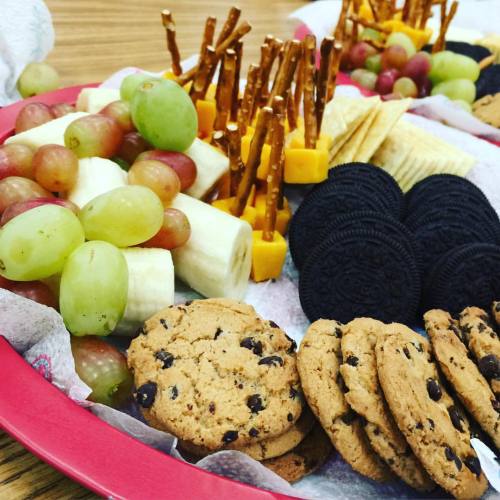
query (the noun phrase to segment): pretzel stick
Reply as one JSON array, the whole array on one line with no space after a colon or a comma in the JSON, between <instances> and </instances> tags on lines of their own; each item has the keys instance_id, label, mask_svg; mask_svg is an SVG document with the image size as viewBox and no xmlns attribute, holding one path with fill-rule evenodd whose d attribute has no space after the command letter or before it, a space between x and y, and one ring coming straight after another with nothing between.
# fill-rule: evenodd
<instances>
[{"instance_id":1,"label":"pretzel stick","mask_svg":"<svg viewBox=\"0 0 500 500\"><path fill-rule=\"evenodd\" d=\"M372 0L368 0L369 5L373 15L374 20L377 22L379 21L379 17L375 2Z\"/></svg>"},{"instance_id":2,"label":"pretzel stick","mask_svg":"<svg viewBox=\"0 0 500 500\"><path fill-rule=\"evenodd\" d=\"M235 6L232 6L229 11L228 16L220 32L216 42L216 47L228 38L235 28L241 14L241 9Z\"/></svg>"},{"instance_id":3,"label":"pretzel stick","mask_svg":"<svg viewBox=\"0 0 500 500\"><path fill-rule=\"evenodd\" d=\"M261 45L260 71L256 84L255 95L252 113L252 120L255 115L262 102L263 94L267 93L267 88L270 74L275 56L273 53L273 47L267 44Z\"/></svg>"},{"instance_id":4,"label":"pretzel stick","mask_svg":"<svg viewBox=\"0 0 500 500\"><path fill-rule=\"evenodd\" d=\"M163 27L165 28L166 32L167 48L170 53L171 57L171 69L175 76L178 76L182 74L182 68L180 62L180 55L178 47L176 40L176 31L175 24L173 20L172 15L170 11L165 9L161 13Z\"/></svg>"},{"instance_id":5,"label":"pretzel stick","mask_svg":"<svg viewBox=\"0 0 500 500\"><path fill-rule=\"evenodd\" d=\"M304 96L303 100L304 106L304 131L305 147L308 149L313 149L316 147L317 133L317 125L315 109L315 65L316 39L314 35L308 34L304 39L303 62Z\"/></svg>"},{"instance_id":6,"label":"pretzel stick","mask_svg":"<svg viewBox=\"0 0 500 500\"><path fill-rule=\"evenodd\" d=\"M444 20L441 24L440 31L438 38L434 44L432 49L432 53L435 53L441 51L445 48L445 41L446 33L451 22L456 13L458 6L458 1L454 0L452 4L449 12L446 16Z\"/></svg>"},{"instance_id":7,"label":"pretzel stick","mask_svg":"<svg viewBox=\"0 0 500 500\"><path fill-rule=\"evenodd\" d=\"M370 28L387 34L391 33L391 29L384 27L380 24L376 22L367 20L358 16L359 15L357 15L353 13L348 16L348 18L353 22L358 23L364 27Z\"/></svg>"},{"instance_id":8,"label":"pretzel stick","mask_svg":"<svg viewBox=\"0 0 500 500\"><path fill-rule=\"evenodd\" d=\"M207 46L204 56L201 62L190 90L190 96L195 106L198 99L204 99L207 90L210 82L208 78L212 66L216 65L216 56L215 49L211 46Z\"/></svg>"},{"instance_id":9,"label":"pretzel stick","mask_svg":"<svg viewBox=\"0 0 500 500\"><path fill-rule=\"evenodd\" d=\"M295 75L295 87L293 97L294 103L294 107L298 116L300 112L300 106L302 101L303 85L303 62L302 57L299 61Z\"/></svg>"},{"instance_id":10,"label":"pretzel stick","mask_svg":"<svg viewBox=\"0 0 500 500\"><path fill-rule=\"evenodd\" d=\"M410 8L410 0L405 0L403 5L402 16L402 20L405 24L407 21Z\"/></svg>"},{"instance_id":11,"label":"pretzel stick","mask_svg":"<svg viewBox=\"0 0 500 500\"><path fill-rule=\"evenodd\" d=\"M262 150L268 130L270 119L273 113L271 108L266 106L260 109L257 121L255 132L250 145L249 154L241 180L238 186L237 193L230 209L232 214L238 217L242 215L250 194L251 188L256 179L257 169L261 161L261 156Z\"/></svg>"},{"instance_id":12,"label":"pretzel stick","mask_svg":"<svg viewBox=\"0 0 500 500\"><path fill-rule=\"evenodd\" d=\"M241 177L244 166L241 159L241 136L237 125L233 123L227 125L226 130L226 135L228 146L228 153L230 169L230 196L234 196L236 194L237 188L241 180Z\"/></svg>"},{"instance_id":13,"label":"pretzel stick","mask_svg":"<svg viewBox=\"0 0 500 500\"><path fill-rule=\"evenodd\" d=\"M225 155L227 155L228 145L227 139L223 130L216 130L212 132L212 144L219 148Z\"/></svg>"},{"instance_id":14,"label":"pretzel stick","mask_svg":"<svg viewBox=\"0 0 500 500\"><path fill-rule=\"evenodd\" d=\"M341 40L344 38L345 32L345 24L350 2L350 0L342 0L342 5L341 10L337 24L334 33L334 38Z\"/></svg>"},{"instance_id":15,"label":"pretzel stick","mask_svg":"<svg viewBox=\"0 0 500 500\"><path fill-rule=\"evenodd\" d=\"M278 67L281 63L283 58L283 49L284 43L280 38L276 38L271 41L272 53L272 61L270 70L271 72L275 60L278 59ZM270 93L269 87L270 75L262 89L260 100L260 105L265 105L269 101L269 97Z\"/></svg>"},{"instance_id":16,"label":"pretzel stick","mask_svg":"<svg viewBox=\"0 0 500 500\"><path fill-rule=\"evenodd\" d=\"M427 22L431 14L432 2L432 0L424 0L424 3L422 13L420 20L419 28L420 30L424 30Z\"/></svg>"},{"instance_id":17,"label":"pretzel stick","mask_svg":"<svg viewBox=\"0 0 500 500\"><path fill-rule=\"evenodd\" d=\"M239 25L237 29L230 34L228 38L224 40L221 44L216 46L215 50L217 57L217 61L222 57L226 49L236 43L245 35L252 29L250 24L245 21ZM180 75L176 79L177 83L182 86L184 85L193 79L197 71L197 65L195 67ZM213 72L212 75L213 78Z\"/></svg>"},{"instance_id":18,"label":"pretzel stick","mask_svg":"<svg viewBox=\"0 0 500 500\"><path fill-rule=\"evenodd\" d=\"M285 136L284 113L282 108L280 112L274 110L272 120L273 124L272 129L273 129L269 167L269 173L267 177L267 182L266 205L264 219L262 238L265 241L273 241L277 215L277 208L281 182L284 159L284 140ZM273 100L281 99L280 107L284 108L284 99L277 95ZM273 108L275 108L275 102L273 102Z\"/></svg>"},{"instance_id":19,"label":"pretzel stick","mask_svg":"<svg viewBox=\"0 0 500 500\"><path fill-rule=\"evenodd\" d=\"M298 62L301 56L302 48L302 44L297 40L286 41L284 48L284 57L277 73L273 87L269 98L268 103L272 103L275 96L279 95L284 97L284 94L290 87Z\"/></svg>"},{"instance_id":20,"label":"pretzel stick","mask_svg":"<svg viewBox=\"0 0 500 500\"><path fill-rule=\"evenodd\" d=\"M236 53L233 49L228 49L225 54L220 72L220 76L216 93L216 116L214 122L214 130L224 130L231 112L232 98L236 65Z\"/></svg>"},{"instance_id":21,"label":"pretzel stick","mask_svg":"<svg viewBox=\"0 0 500 500\"><path fill-rule=\"evenodd\" d=\"M495 62L496 58L496 54L492 54L484 58L478 63L480 71L486 68Z\"/></svg>"},{"instance_id":22,"label":"pretzel stick","mask_svg":"<svg viewBox=\"0 0 500 500\"><path fill-rule=\"evenodd\" d=\"M241 135L245 135L248 126L250 122L250 118L253 107L255 92L255 86L259 74L260 68L257 64L250 64L247 76L247 82L244 91L238 115L238 124Z\"/></svg>"},{"instance_id":23,"label":"pretzel stick","mask_svg":"<svg viewBox=\"0 0 500 500\"><path fill-rule=\"evenodd\" d=\"M205 53L206 47L213 44L213 41L216 23L216 17L210 16L206 19L202 42L200 49L200 54L198 63L199 65Z\"/></svg>"},{"instance_id":24,"label":"pretzel stick","mask_svg":"<svg viewBox=\"0 0 500 500\"><path fill-rule=\"evenodd\" d=\"M240 82L241 66L242 60L243 42L239 41L235 44L234 48L236 55L236 59L234 80L232 92L231 112L230 117L230 121L237 122L239 104Z\"/></svg>"},{"instance_id":25,"label":"pretzel stick","mask_svg":"<svg viewBox=\"0 0 500 500\"><path fill-rule=\"evenodd\" d=\"M328 82L327 87L327 94L326 101L329 102L334 96L336 85L336 80L340 65L343 47L342 42L338 41L334 41L333 50L332 60Z\"/></svg>"},{"instance_id":26,"label":"pretzel stick","mask_svg":"<svg viewBox=\"0 0 500 500\"><path fill-rule=\"evenodd\" d=\"M326 100L329 74L332 62L332 58L334 41L333 37L328 36L323 39L320 48L320 55L321 57L319 70L317 74L316 91L316 98L315 107L317 127L317 137L319 138Z\"/></svg>"}]
</instances>

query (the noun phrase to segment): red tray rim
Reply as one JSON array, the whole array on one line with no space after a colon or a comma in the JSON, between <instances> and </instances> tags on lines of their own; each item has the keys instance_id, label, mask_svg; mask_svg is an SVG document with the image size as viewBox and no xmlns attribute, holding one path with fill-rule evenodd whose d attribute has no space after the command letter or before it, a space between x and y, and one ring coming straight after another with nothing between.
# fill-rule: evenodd
<instances>
[{"instance_id":1,"label":"red tray rim","mask_svg":"<svg viewBox=\"0 0 500 500\"><path fill-rule=\"evenodd\" d=\"M36 372L8 343L0 333L0 427L35 455L64 474L103 497L119 499L205 498L278 499L292 498L287 496L267 491L220 476L180 461L145 444L114 428L77 404ZM42 102L49 105L65 102L74 103L81 89L99 85L95 83L70 87L30 98L0 109L0 145L13 134L15 119L20 109L29 102Z\"/></svg>"}]
</instances>

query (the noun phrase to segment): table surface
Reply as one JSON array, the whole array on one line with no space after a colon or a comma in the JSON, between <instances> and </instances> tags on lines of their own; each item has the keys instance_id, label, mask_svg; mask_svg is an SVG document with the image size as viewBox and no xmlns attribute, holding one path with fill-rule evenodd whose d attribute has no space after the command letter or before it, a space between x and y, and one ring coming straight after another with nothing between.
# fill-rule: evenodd
<instances>
[{"instance_id":1,"label":"table surface","mask_svg":"<svg viewBox=\"0 0 500 500\"><path fill-rule=\"evenodd\" d=\"M159 71L168 67L170 61L165 46L164 32L160 20L160 9L169 8L172 12L177 25L177 35L180 51L183 58L198 52L205 18L208 14L216 16L219 28L224 21L227 11L234 1L228 0L217 0L210 2L187 0L177 1L141 0L45 0L53 16L56 38L55 48L47 60L60 71L62 86L101 81L115 71L126 66L134 66L153 71ZM64 476L35 457L0 430L0 497L11 500L24 499L82 499L97 498L94 494ZM243 68L258 60L260 46L266 34L271 33L281 38L288 38L293 31L294 25L287 17L289 13L307 3L302 0L240 0L236 3L242 8L242 19L248 20L254 28L245 38ZM210 5L208 9L202 15L203 5Z\"/></svg>"}]
</instances>

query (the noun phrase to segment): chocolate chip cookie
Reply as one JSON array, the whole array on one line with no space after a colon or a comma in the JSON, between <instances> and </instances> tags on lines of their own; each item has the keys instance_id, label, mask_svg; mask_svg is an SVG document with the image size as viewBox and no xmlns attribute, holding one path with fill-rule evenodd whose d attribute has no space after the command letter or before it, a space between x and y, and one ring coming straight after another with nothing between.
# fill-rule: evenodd
<instances>
[{"instance_id":1,"label":"chocolate chip cookie","mask_svg":"<svg viewBox=\"0 0 500 500\"><path fill-rule=\"evenodd\" d=\"M144 333L133 340L128 351L128 365L134 372L137 400L148 423L154 427L167 431L186 441L211 451L218 450L231 443L238 446L243 446L285 433L295 422L302 412L299 377L296 365L295 343L275 323L262 320L250 306L228 299L196 300L184 306L167 308L146 322Z\"/></svg>"},{"instance_id":2,"label":"chocolate chip cookie","mask_svg":"<svg viewBox=\"0 0 500 500\"><path fill-rule=\"evenodd\" d=\"M491 436L496 446L500 447L500 405L484 377L482 376L474 362L469 358L467 349L455 333L457 322L453 320L450 314L441 310L431 310L424 315L425 327L431 341L433 351L443 373L447 379L451 383L463 405L481 426L485 432Z\"/></svg>"},{"instance_id":3,"label":"chocolate chip cookie","mask_svg":"<svg viewBox=\"0 0 500 500\"><path fill-rule=\"evenodd\" d=\"M339 368L342 361L341 349L342 325L334 320L318 320L312 324L306 333L301 344L297 360L303 391L311 409L320 422L335 447L346 461L358 472L372 479L383 481L391 477L390 471L371 448L362 425L362 420L349 406L344 398L345 386Z\"/></svg>"},{"instance_id":4,"label":"chocolate chip cookie","mask_svg":"<svg viewBox=\"0 0 500 500\"><path fill-rule=\"evenodd\" d=\"M387 335L378 339L376 346L377 369L380 382L390 409L399 428L410 445L413 451L434 481L457 498L479 498L487 488L487 482L482 472L479 461L471 445L468 423L464 415L460 414L453 400L448 394L443 386L433 359L429 342L424 338L403 325L391 324L386 327Z\"/></svg>"},{"instance_id":5,"label":"chocolate chip cookie","mask_svg":"<svg viewBox=\"0 0 500 500\"><path fill-rule=\"evenodd\" d=\"M464 341L476 359L478 366L480 372L489 382L494 394L500 398L500 340L495 332L492 328L487 314L484 310L477 307L468 307L460 313L459 322Z\"/></svg>"},{"instance_id":6,"label":"chocolate chip cookie","mask_svg":"<svg viewBox=\"0 0 500 500\"><path fill-rule=\"evenodd\" d=\"M261 463L291 483L298 481L303 477L313 472L324 463L332 451L332 446L328 437L320 425L316 423L311 431L299 445L290 451L281 456L264 461Z\"/></svg>"},{"instance_id":7,"label":"chocolate chip cookie","mask_svg":"<svg viewBox=\"0 0 500 500\"><path fill-rule=\"evenodd\" d=\"M391 470L412 487L420 491L430 491L436 487L411 450L408 444L398 428L388 408L378 381L375 350L376 341L385 335L384 324L379 321L368 318L358 318L344 326L341 344L343 363L340 367L340 372L348 389L344 396L351 408L366 419L365 431L372 447L389 466Z\"/></svg>"}]
</instances>

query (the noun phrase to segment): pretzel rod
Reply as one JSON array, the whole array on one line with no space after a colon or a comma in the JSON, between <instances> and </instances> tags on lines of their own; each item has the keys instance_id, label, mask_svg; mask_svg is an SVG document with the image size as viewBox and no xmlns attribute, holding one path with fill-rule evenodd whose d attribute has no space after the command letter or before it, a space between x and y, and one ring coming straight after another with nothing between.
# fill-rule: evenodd
<instances>
[{"instance_id":1,"label":"pretzel rod","mask_svg":"<svg viewBox=\"0 0 500 500\"><path fill-rule=\"evenodd\" d=\"M272 45L266 44L261 45L260 71L256 84L255 95L252 113L252 120L255 115L262 102L263 94L268 93L267 88L270 74L275 56Z\"/></svg>"},{"instance_id":2,"label":"pretzel rod","mask_svg":"<svg viewBox=\"0 0 500 500\"><path fill-rule=\"evenodd\" d=\"M232 45L236 43L253 28L251 26L248 22L244 21L239 25L237 29L230 34L221 44L216 46L215 51L217 58L217 62L223 55L226 50ZM182 86L184 85L193 79L197 71L197 65L186 72L180 75L176 79L177 83ZM213 72L210 79L210 82L213 77ZM213 71L215 72L215 67Z\"/></svg>"},{"instance_id":3,"label":"pretzel rod","mask_svg":"<svg viewBox=\"0 0 500 500\"><path fill-rule=\"evenodd\" d=\"M247 82L244 91L238 115L238 124L241 135L245 135L248 126L250 122L250 117L253 107L255 92L255 86L259 74L260 68L257 64L250 64L247 76Z\"/></svg>"},{"instance_id":4,"label":"pretzel rod","mask_svg":"<svg viewBox=\"0 0 500 500\"><path fill-rule=\"evenodd\" d=\"M419 29L424 30L427 22L431 14L431 12L433 0L424 0L424 3L420 20Z\"/></svg>"},{"instance_id":5,"label":"pretzel rod","mask_svg":"<svg viewBox=\"0 0 500 500\"><path fill-rule=\"evenodd\" d=\"M233 123L227 125L226 130L227 145L230 169L230 196L234 196L236 194L238 185L241 180L242 171L244 167L241 158L241 137L238 126Z\"/></svg>"},{"instance_id":6,"label":"pretzel rod","mask_svg":"<svg viewBox=\"0 0 500 500\"><path fill-rule=\"evenodd\" d=\"M210 82L208 78L211 68L216 62L216 55L214 47L208 46L206 49L204 56L198 67L198 71L197 72L189 93L194 105L196 105L197 100L204 98Z\"/></svg>"},{"instance_id":7,"label":"pretzel rod","mask_svg":"<svg viewBox=\"0 0 500 500\"><path fill-rule=\"evenodd\" d=\"M260 109L257 120L257 124L255 130L250 146L248 158L246 163L240 183L239 183L236 195L232 205L230 208L232 214L238 217L242 215L250 193L252 185L254 184L256 179L257 169L261 161L261 156L262 150L268 130L271 117L273 113L272 109L266 106Z\"/></svg>"},{"instance_id":8,"label":"pretzel rod","mask_svg":"<svg viewBox=\"0 0 500 500\"><path fill-rule=\"evenodd\" d=\"M228 38L235 28L241 14L241 9L235 6L232 6L229 11L228 16L220 32L216 42L216 47L220 45L224 41Z\"/></svg>"},{"instance_id":9,"label":"pretzel rod","mask_svg":"<svg viewBox=\"0 0 500 500\"><path fill-rule=\"evenodd\" d=\"M200 63L205 53L206 47L213 44L213 41L216 23L216 17L210 16L206 19L204 31L202 39L202 43L200 49L200 53L198 65Z\"/></svg>"},{"instance_id":10,"label":"pretzel rod","mask_svg":"<svg viewBox=\"0 0 500 500\"><path fill-rule=\"evenodd\" d=\"M224 130L231 111L233 88L235 79L236 59L236 52L232 49L228 49L223 59L222 66L220 70L220 75L219 82L216 93L216 116L214 122L214 130Z\"/></svg>"},{"instance_id":11,"label":"pretzel rod","mask_svg":"<svg viewBox=\"0 0 500 500\"><path fill-rule=\"evenodd\" d=\"M304 131L305 147L308 149L314 149L316 146L317 132L317 126L315 108L315 65L316 43L315 35L309 34L304 38L303 62L304 60L303 69L304 91L303 104L304 102Z\"/></svg>"},{"instance_id":12,"label":"pretzel rod","mask_svg":"<svg viewBox=\"0 0 500 500\"><path fill-rule=\"evenodd\" d=\"M439 36L434 44L432 49L432 53L435 53L444 50L445 46L445 41L446 33L451 22L456 13L458 6L458 1L454 0L451 6L449 13L445 16L444 20L441 24Z\"/></svg>"},{"instance_id":13,"label":"pretzel rod","mask_svg":"<svg viewBox=\"0 0 500 500\"><path fill-rule=\"evenodd\" d=\"M383 26L377 22L367 20L353 13L348 16L348 17L352 22L358 23L364 27L370 28L379 31L383 33L390 34L391 30L390 29Z\"/></svg>"},{"instance_id":14,"label":"pretzel rod","mask_svg":"<svg viewBox=\"0 0 500 500\"><path fill-rule=\"evenodd\" d=\"M337 24L334 33L334 38L341 40L344 38L345 32L345 24L350 2L350 0L342 0L342 5L341 10Z\"/></svg>"},{"instance_id":15,"label":"pretzel rod","mask_svg":"<svg viewBox=\"0 0 500 500\"><path fill-rule=\"evenodd\" d=\"M323 39L320 48L320 66L317 74L315 112L317 125L317 137L319 138L326 100L329 74L332 62L332 58L334 41L333 37L329 36Z\"/></svg>"},{"instance_id":16,"label":"pretzel rod","mask_svg":"<svg viewBox=\"0 0 500 500\"><path fill-rule=\"evenodd\" d=\"M334 96L336 85L336 80L340 65L343 47L342 42L338 41L334 41L333 49L332 62L331 64L327 87L327 94L326 101L329 102Z\"/></svg>"},{"instance_id":17,"label":"pretzel rod","mask_svg":"<svg viewBox=\"0 0 500 500\"><path fill-rule=\"evenodd\" d=\"M290 87L298 62L301 56L302 48L302 44L297 40L288 40L284 46L284 57L277 73L273 87L269 98L268 103L272 103L275 96L279 95L284 97L284 94Z\"/></svg>"},{"instance_id":18,"label":"pretzel rod","mask_svg":"<svg viewBox=\"0 0 500 500\"><path fill-rule=\"evenodd\" d=\"M496 59L496 55L494 54L492 54L484 58L478 63L480 71L481 70L482 70L493 64Z\"/></svg>"},{"instance_id":19,"label":"pretzel rod","mask_svg":"<svg viewBox=\"0 0 500 500\"><path fill-rule=\"evenodd\" d=\"M239 41L234 45L234 50L236 54L236 59L234 81L232 91L230 121L237 122L239 104L240 82L241 66L242 60L243 46L243 42Z\"/></svg>"},{"instance_id":20,"label":"pretzel rod","mask_svg":"<svg viewBox=\"0 0 500 500\"><path fill-rule=\"evenodd\" d=\"M265 241L273 241L276 223L278 199L279 198L282 172L284 161L284 141L285 137L284 110L284 100L281 96L276 96L273 102L272 131L271 151L269 165L269 172L267 180L266 205L264 219L262 239ZM282 109L276 110L277 107Z\"/></svg>"},{"instance_id":21,"label":"pretzel rod","mask_svg":"<svg viewBox=\"0 0 500 500\"><path fill-rule=\"evenodd\" d=\"M176 31L175 24L173 20L172 15L170 11L165 9L161 13L163 27L165 28L166 33L167 47L169 52L171 56L171 68L174 75L178 76L182 74L182 68L180 62L181 58L176 40Z\"/></svg>"}]
</instances>

